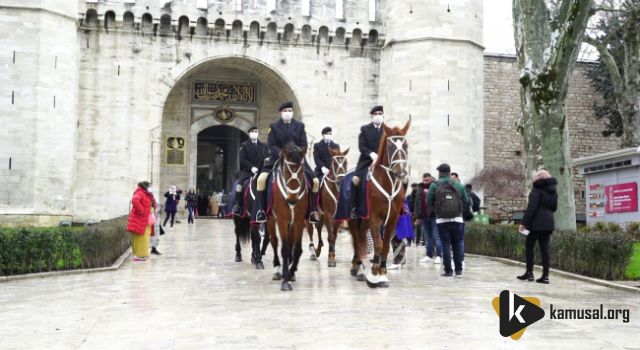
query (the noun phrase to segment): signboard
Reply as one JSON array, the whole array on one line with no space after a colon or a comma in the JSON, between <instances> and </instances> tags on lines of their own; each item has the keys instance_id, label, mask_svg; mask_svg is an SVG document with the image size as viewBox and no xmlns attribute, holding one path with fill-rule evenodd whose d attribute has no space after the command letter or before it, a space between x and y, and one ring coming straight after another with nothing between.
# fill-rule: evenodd
<instances>
[{"instance_id":1,"label":"signboard","mask_svg":"<svg viewBox=\"0 0 640 350\"><path fill-rule=\"evenodd\" d=\"M632 182L628 183L618 184L605 187L606 201L606 213L617 213L634 212L638 211L638 199L637 182Z\"/></svg>"},{"instance_id":2,"label":"signboard","mask_svg":"<svg viewBox=\"0 0 640 350\"><path fill-rule=\"evenodd\" d=\"M168 165L185 165L185 141L183 137L167 136L165 142L165 151L166 149L165 158L165 163Z\"/></svg>"},{"instance_id":3,"label":"signboard","mask_svg":"<svg viewBox=\"0 0 640 350\"><path fill-rule=\"evenodd\" d=\"M606 201L605 192L605 186L601 184L590 184L589 187L589 195L587 203L587 215L591 217L603 217L605 214L605 199Z\"/></svg>"},{"instance_id":4,"label":"signboard","mask_svg":"<svg viewBox=\"0 0 640 350\"><path fill-rule=\"evenodd\" d=\"M194 102L204 102L244 104L257 105L257 84L248 82L242 83L219 82L213 81L196 81L194 84L193 94L192 98Z\"/></svg>"}]
</instances>

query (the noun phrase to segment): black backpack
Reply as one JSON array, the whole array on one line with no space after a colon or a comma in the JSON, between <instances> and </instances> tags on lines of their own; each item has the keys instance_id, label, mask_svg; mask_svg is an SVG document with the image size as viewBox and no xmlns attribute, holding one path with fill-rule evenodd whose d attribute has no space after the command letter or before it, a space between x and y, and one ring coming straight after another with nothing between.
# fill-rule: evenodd
<instances>
[{"instance_id":1,"label":"black backpack","mask_svg":"<svg viewBox=\"0 0 640 350\"><path fill-rule=\"evenodd\" d=\"M436 218L451 219L462 216L462 203L459 192L456 189L451 182L441 182L437 181L438 186L435 193L435 203L434 203Z\"/></svg>"}]
</instances>

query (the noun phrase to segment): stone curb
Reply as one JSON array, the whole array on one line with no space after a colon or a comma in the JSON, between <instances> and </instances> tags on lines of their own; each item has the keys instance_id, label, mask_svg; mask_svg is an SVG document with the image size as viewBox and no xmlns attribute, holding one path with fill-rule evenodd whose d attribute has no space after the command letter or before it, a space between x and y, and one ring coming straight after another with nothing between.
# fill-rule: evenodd
<instances>
[{"instance_id":1,"label":"stone curb","mask_svg":"<svg viewBox=\"0 0 640 350\"><path fill-rule=\"evenodd\" d=\"M600 279L589 277L568 272L551 268L549 273L564 277L574 279L599 285L629 292L640 293L640 288L638 288ZM488 259L516 266L525 266L525 263L505 258L495 257L475 254L465 253L465 256L469 256ZM541 271L542 267L534 264L534 269Z\"/></svg>"},{"instance_id":2,"label":"stone curb","mask_svg":"<svg viewBox=\"0 0 640 350\"><path fill-rule=\"evenodd\" d=\"M38 273L23 274L19 275L5 276L0 276L0 282L7 282L11 281L31 279L53 277L68 275L82 274L89 273L112 271L118 270L131 254L131 249L129 248L110 266L98 268L82 269L78 269L57 271Z\"/></svg>"}]
</instances>

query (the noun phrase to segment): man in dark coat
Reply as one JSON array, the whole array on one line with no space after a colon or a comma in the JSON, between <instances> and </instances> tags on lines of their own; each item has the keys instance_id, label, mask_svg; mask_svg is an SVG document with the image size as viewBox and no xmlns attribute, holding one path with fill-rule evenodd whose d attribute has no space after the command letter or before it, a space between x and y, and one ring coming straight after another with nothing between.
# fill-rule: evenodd
<instances>
[{"instance_id":1,"label":"man in dark coat","mask_svg":"<svg viewBox=\"0 0 640 350\"><path fill-rule=\"evenodd\" d=\"M321 183L323 177L328 173L331 168L332 161L332 157L330 151L332 149L339 149L339 145L332 141L332 130L329 126L322 129L322 133L323 139L320 141L314 144L314 151L313 153L315 164L316 165L314 174L316 178L318 178Z\"/></svg>"},{"instance_id":2,"label":"man in dark coat","mask_svg":"<svg viewBox=\"0 0 640 350\"><path fill-rule=\"evenodd\" d=\"M252 126L248 131L249 136L249 140L245 141L241 144L239 152L240 170L238 177L238 183L236 187L236 202L233 208L233 214L239 216L243 213L243 200L242 187L245 181L252 176L257 173L263 162L269 155L269 149L267 145L263 143L258 139L259 135L259 131L256 126Z\"/></svg>"},{"instance_id":3,"label":"man in dark coat","mask_svg":"<svg viewBox=\"0 0 640 350\"><path fill-rule=\"evenodd\" d=\"M293 119L293 103L288 101L281 104L278 110L281 116L279 120L270 124L270 130L267 143L271 152L271 157L265 160L265 166L262 172L258 178L257 187L258 193L255 204L256 208L254 211L256 217L252 217L252 221L260 223L266 222L267 217L262 205L266 200L265 196L266 182L268 177L268 173L273 167L280 156L282 150L289 142L293 142L296 146L306 149L308 145L305 128L302 122ZM316 207L317 205L318 179L314 177L311 168L305 160L304 165L304 171L307 178L313 182L310 207L311 214L309 220L312 223L317 223L319 219Z\"/></svg>"},{"instance_id":4,"label":"man in dark coat","mask_svg":"<svg viewBox=\"0 0 640 350\"><path fill-rule=\"evenodd\" d=\"M359 186L362 178L366 178L368 170L372 163L378 158L377 151L383 131L383 106L375 106L370 111L372 122L361 127L361 129L358 140L360 155L352 181L351 202L351 217L356 219L359 215L358 211L359 203Z\"/></svg>"}]
</instances>

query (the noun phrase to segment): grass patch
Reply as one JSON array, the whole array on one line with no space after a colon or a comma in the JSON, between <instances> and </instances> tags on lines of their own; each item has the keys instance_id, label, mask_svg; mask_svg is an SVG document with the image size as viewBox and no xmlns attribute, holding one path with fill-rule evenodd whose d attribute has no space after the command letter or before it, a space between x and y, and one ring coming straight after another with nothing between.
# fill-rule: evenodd
<instances>
[{"instance_id":1,"label":"grass patch","mask_svg":"<svg viewBox=\"0 0 640 350\"><path fill-rule=\"evenodd\" d=\"M634 250L629 264L625 272L625 278L631 280L640 280L640 242L634 243Z\"/></svg>"}]
</instances>

